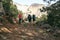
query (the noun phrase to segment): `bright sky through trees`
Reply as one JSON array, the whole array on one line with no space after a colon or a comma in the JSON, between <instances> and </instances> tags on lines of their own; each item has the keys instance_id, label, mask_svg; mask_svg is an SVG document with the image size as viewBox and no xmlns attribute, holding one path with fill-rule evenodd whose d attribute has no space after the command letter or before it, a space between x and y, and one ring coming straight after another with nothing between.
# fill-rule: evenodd
<instances>
[{"instance_id":1,"label":"bright sky through trees","mask_svg":"<svg viewBox=\"0 0 60 40\"><path fill-rule=\"evenodd\" d=\"M43 0L13 0L13 2L14 2L25 5L31 5L33 3L44 4L46 5L45 1L44 3ZM53 1L52 3L54 3Z\"/></svg>"},{"instance_id":2,"label":"bright sky through trees","mask_svg":"<svg viewBox=\"0 0 60 40\"><path fill-rule=\"evenodd\" d=\"M26 5L24 4L28 5L31 5L33 3L38 3L42 4L43 2L43 0L14 0L12 1L22 4Z\"/></svg>"}]
</instances>

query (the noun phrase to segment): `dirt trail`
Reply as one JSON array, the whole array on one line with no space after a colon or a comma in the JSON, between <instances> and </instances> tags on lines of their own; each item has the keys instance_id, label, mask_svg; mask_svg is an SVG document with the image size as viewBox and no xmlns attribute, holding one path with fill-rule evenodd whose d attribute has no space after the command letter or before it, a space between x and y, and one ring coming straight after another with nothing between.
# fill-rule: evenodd
<instances>
[{"instance_id":1,"label":"dirt trail","mask_svg":"<svg viewBox=\"0 0 60 40\"><path fill-rule=\"evenodd\" d=\"M8 24L2 27L1 25L0 32L0 40L56 40L54 36L50 33L47 33L46 30L40 28L33 25L34 24L30 24L24 25L26 24L22 25L24 24L19 25L19 24L14 25L10 24Z\"/></svg>"}]
</instances>

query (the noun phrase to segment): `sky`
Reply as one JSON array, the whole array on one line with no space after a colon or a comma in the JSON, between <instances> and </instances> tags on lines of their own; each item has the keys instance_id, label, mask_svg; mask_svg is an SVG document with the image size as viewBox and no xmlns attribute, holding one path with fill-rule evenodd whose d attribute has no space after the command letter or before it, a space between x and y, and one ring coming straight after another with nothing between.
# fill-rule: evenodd
<instances>
[{"instance_id":1,"label":"sky","mask_svg":"<svg viewBox=\"0 0 60 40\"><path fill-rule=\"evenodd\" d=\"M13 2L14 2L25 5L30 5L34 3L42 4L46 4L42 1L44 0L13 0Z\"/></svg>"},{"instance_id":2,"label":"sky","mask_svg":"<svg viewBox=\"0 0 60 40\"><path fill-rule=\"evenodd\" d=\"M13 0L13 2L15 2L19 4L28 5L30 5L34 3L43 4L47 5L47 3L45 2L42 1L44 0ZM51 2L54 3L56 2Z\"/></svg>"}]
</instances>

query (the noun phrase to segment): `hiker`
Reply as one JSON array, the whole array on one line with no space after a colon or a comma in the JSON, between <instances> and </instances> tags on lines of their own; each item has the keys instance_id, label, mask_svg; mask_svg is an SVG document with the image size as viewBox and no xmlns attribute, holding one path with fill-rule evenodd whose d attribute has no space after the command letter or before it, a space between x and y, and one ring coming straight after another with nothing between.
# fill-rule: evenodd
<instances>
[{"instance_id":1,"label":"hiker","mask_svg":"<svg viewBox=\"0 0 60 40\"><path fill-rule=\"evenodd\" d=\"M19 24L21 24L22 20L22 14L20 14L18 15L19 19Z\"/></svg>"},{"instance_id":2,"label":"hiker","mask_svg":"<svg viewBox=\"0 0 60 40\"><path fill-rule=\"evenodd\" d=\"M35 22L36 18L34 14L33 13L32 18L33 22Z\"/></svg>"},{"instance_id":3,"label":"hiker","mask_svg":"<svg viewBox=\"0 0 60 40\"><path fill-rule=\"evenodd\" d=\"M28 17L28 21L31 22L31 15L29 13Z\"/></svg>"}]
</instances>

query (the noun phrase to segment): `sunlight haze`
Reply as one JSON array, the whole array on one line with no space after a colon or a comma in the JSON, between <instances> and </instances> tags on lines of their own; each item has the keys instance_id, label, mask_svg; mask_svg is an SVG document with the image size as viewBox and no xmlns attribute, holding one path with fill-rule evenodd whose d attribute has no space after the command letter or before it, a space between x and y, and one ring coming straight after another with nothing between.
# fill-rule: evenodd
<instances>
[{"instance_id":1,"label":"sunlight haze","mask_svg":"<svg viewBox=\"0 0 60 40\"><path fill-rule=\"evenodd\" d=\"M13 0L13 2L14 2L25 5L30 5L34 3L43 4L44 4L43 0Z\"/></svg>"}]
</instances>

